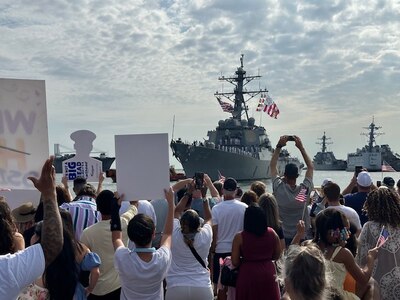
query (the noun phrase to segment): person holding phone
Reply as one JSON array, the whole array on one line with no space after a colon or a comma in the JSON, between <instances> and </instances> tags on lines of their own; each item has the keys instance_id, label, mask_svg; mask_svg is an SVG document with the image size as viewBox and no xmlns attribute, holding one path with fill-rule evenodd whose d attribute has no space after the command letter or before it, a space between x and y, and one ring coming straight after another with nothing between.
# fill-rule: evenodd
<instances>
[{"instance_id":1,"label":"person holding phone","mask_svg":"<svg viewBox=\"0 0 400 300\"><path fill-rule=\"evenodd\" d=\"M374 187L372 179L370 175L367 171L362 171L356 176L356 170L352 179L348 187L346 187L342 192L343 196L344 194L345 205L354 209L358 214L360 218L361 223L362 227L368 220L367 216L363 213L362 209L368 194ZM353 193L349 192L355 187L353 186L357 186L357 192Z\"/></svg>"},{"instance_id":2,"label":"person holding phone","mask_svg":"<svg viewBox=\"0 0 400 300\"><path fill-rule=\"evenodd\" d=\"M300 138L296 136L286 136L281 136L272 156L270 164L270 170L272 179L273 193L278 203L279 210L283 225L283 230L287 247L290 244L297 231L296 227L298 220L304 219L306 225L306 229L310 228L310 221L309 214L304 213L304 209L305 203L297 200L296 197L301 191L305 189L307 194L307 198L309 197L309 193L313 190L313 173L314 169L313 164L304 147ZM307 170L303 182L297 185L297 179L299 175L299 171L297 165L290 163L285 166L284 176L280 177L278 173L277 163L281 149L286 145L288 141L293 141L301 153L306 164Z\"/></svg>"}]
</instances>

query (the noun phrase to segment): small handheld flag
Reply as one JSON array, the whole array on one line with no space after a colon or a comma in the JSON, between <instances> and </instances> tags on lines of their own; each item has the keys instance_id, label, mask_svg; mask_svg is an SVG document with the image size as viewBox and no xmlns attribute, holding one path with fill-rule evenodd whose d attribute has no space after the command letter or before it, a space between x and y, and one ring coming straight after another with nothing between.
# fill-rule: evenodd
<instances>
[{"instance_id":1,"label":"small handheld flag","mask_svg":"<svg viewBox=\"0 0 400 300\"><path fill-rule=\"evenodd\" d=\"M396 171L390 164L385 161L383 161L381 168L382 172L396 172Z\"/></svg>"},{"instance_id":2,"label":"small handheld flag","mask_svg":"<svg viewBox=\"0 0 400 300\"><path fill-rule=\"evenodd\" d=\"M295 200L299 201L300 202L305 202L307 197L307 193L308 189L302 187L297 195L296 194Z\"/></svg>"},{"instance_id":3,"label":"small handheld flag","mask_svg":"<svg viewBox=\"0 0 400 300\"><path fill-rule=\"evenodd\" d=\"M218 181L223 184L226 178L224 178L226 177L222 175L218 169Z\"/></svg>"},{"instance_id":4,"label":"small handheld flag","mask_svg":"<svg viewBox=\"0 0 400 300\"><path fill-rule=\"evenodd\" d=\"M377 242L376 247L380 247L384 245L388 239L389 237L389 233L387 229L386 229L384 225L381 230L380 235Z\"/></svg>"}]
</instances>

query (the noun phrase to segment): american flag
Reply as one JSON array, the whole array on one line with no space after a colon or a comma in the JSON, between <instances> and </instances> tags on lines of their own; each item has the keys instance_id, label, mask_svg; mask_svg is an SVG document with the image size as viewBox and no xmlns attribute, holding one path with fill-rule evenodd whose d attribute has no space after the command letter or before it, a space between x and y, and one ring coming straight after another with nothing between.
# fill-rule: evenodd
<instances>
[{"instance_id":1,"label":"american flag","mask_svg":"<svg viewBox=\"0 0 400 300\"><path fill-rule=\"evenodd\" d=\"M396 170L385 161L383 161L381 168L382 168L382 172L396 172Z\"/></svg>"},{"instance_id":2,"label":"american flag","mask_svg":"<svg viewBox=\"0 0 400 300\"><path fill-rule=\"evenodd\" d=\"M383 226L379 237L377 243L376 247L380 247L387 241L389 237L389 233L387 229Z\"/></svg>"},{"instance_id":3,"label":"american flag","mask_svg":"<svg viewBox=\"0 0 400 300\"><path fill-rule=\"evenodd\" d=\"M222 175L218 169L218 181L223 184L226 178L224 178L226 177Z\"/></svg>"},{"instance_id":4,"label":"american flag","mask_svg":"<svg viewBox=\"0 0 400 300\"><path fill-rule=\"evenodd\" d=\"M296 200L300 202L305 202L307 198L307 193L308 189L302 187L297 195L296 194L295 200Z\"/></svg>"},{"instance_id":5,"label":"american flag","mask_svg":"<svg viewBox=\"0 0 400 300\"><path fill-rule=\"evenodd\" d=\"M224 112L228 112L230 113L234 111L234 110L233 106L229 103L221 101L220 97L219 99L218 97L217 99L221 107Z\"/></svg>"}]
</instances>

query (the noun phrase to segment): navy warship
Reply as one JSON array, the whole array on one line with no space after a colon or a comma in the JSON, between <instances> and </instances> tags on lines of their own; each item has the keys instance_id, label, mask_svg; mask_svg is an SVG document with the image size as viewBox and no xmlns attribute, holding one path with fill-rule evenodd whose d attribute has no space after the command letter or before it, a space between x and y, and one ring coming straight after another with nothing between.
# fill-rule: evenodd
<instances>
[{"instance_id":1,"label":"navy warship","mask_svg":"<svg viewBox=\"0 0 400 300\"><path fill-rule=\"evenodd\" d=\"M357 150L353 153L349 153L347 157L347 171L354 171L356 166L361 166L365 168L370 172L377 172L383 171L382 166L387 165L391 166L395 171L400 171L400 155L393 152L387 144L377 145L376 142L375 137L385 133L378 132L381 128L381 126L376 126L373 119L369 126L363 128L368 130L368 132L360 133L368 137L368 144L362 148Z\"/></svg>"},{"instance_id":2,"label":"navy warship","mask_svg":"<svg viewBox=\"0 0 400 300\"><path fill-rule=\"evenodd\" d=\"M330 138L326 136L325 131L323 135L319 140L322 142L317 142L317 144L321 145L321 151L317 152L313 159L313 162L315 170L346 170L347 164L348 163L344 160L337 159L332 151L327 151L327 145L332 144L332 142L327 141L331 139Z\"/></svg>"},{"instance_id":3,"label":"navy warship","mask_svg":"<svg viewBox=\"0 0 400 300\"><path fill-rule=\"evenodd\" d=\"M254 117L249 117L247 102L262 93L267 93L267 89L260 89L251 91L244 88L249 82L262 76L247 76L243 66L243 54L240 59L240 65L232 77L220 76L219 80L231 83L234 87L234 92L216 92L214 95L225 112L229 112L233 116L224 120L220 120L215 130L208 131L208 139L203 142L184 142L179 138L171 141L170 146L174 155L181 164L187 177L193 177L196 172L203 172L207 174L214 180L218 179L221 174L225 177L232 177L238 180L247 180L266 179L270 178L269 166L273 151L269 138L264 127L256 125ZM287 163L295 163L301 172L304 165L296 158L290 156L286 149L282 149L278 162L278 172L282 174ZM222 96L230 102L221 102Z\"/></svg>"}]
</instances>

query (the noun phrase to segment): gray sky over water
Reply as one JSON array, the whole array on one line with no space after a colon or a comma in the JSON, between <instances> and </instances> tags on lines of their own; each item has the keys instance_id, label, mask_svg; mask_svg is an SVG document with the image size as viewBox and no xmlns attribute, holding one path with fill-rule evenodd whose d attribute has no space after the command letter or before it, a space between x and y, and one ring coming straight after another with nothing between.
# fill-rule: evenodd
<instances>
[{"instance_id":1,"label":"gray sky over water","mask_svg":"<svg viewBox=\"0 0 400 300\"><path fill-rule=\"evenodd\" d=\"M40 0L27 2L3 0L0 5L0 78L44 79L46 83L50 152L55 142L71 147L70 133L79 129L88 129L96 133L95 147L114 155L114 134L172 132L172 119L176 116L174 137L192 141L206 138L207 130L214 129L219 120L230 116L221 110L212 93L223 88L217 79L219 75L231 76L239 65L240 54L244 53L244 64L248 75L261 75L263 79L254 82L253 88L266 87L281 111L277 120L255 112L257 101L249 103L251 115L266 128L274 146L281 134L297 134L302 138L310 155L318 151L317 139L325 131L335 144L328 146L341 159L366 143L366 137L359 135L375 115L375 122L385 134L376 138L379 144L389 144L394 151L400 153L400 140L397 135L400 112L400 5L399 1L318 1L204 0L80 1ZM289 148L293 155L300 155L291 144ZM224 91L230 91L231 85L223 84Z\"/></svg>"}]
</instances>

